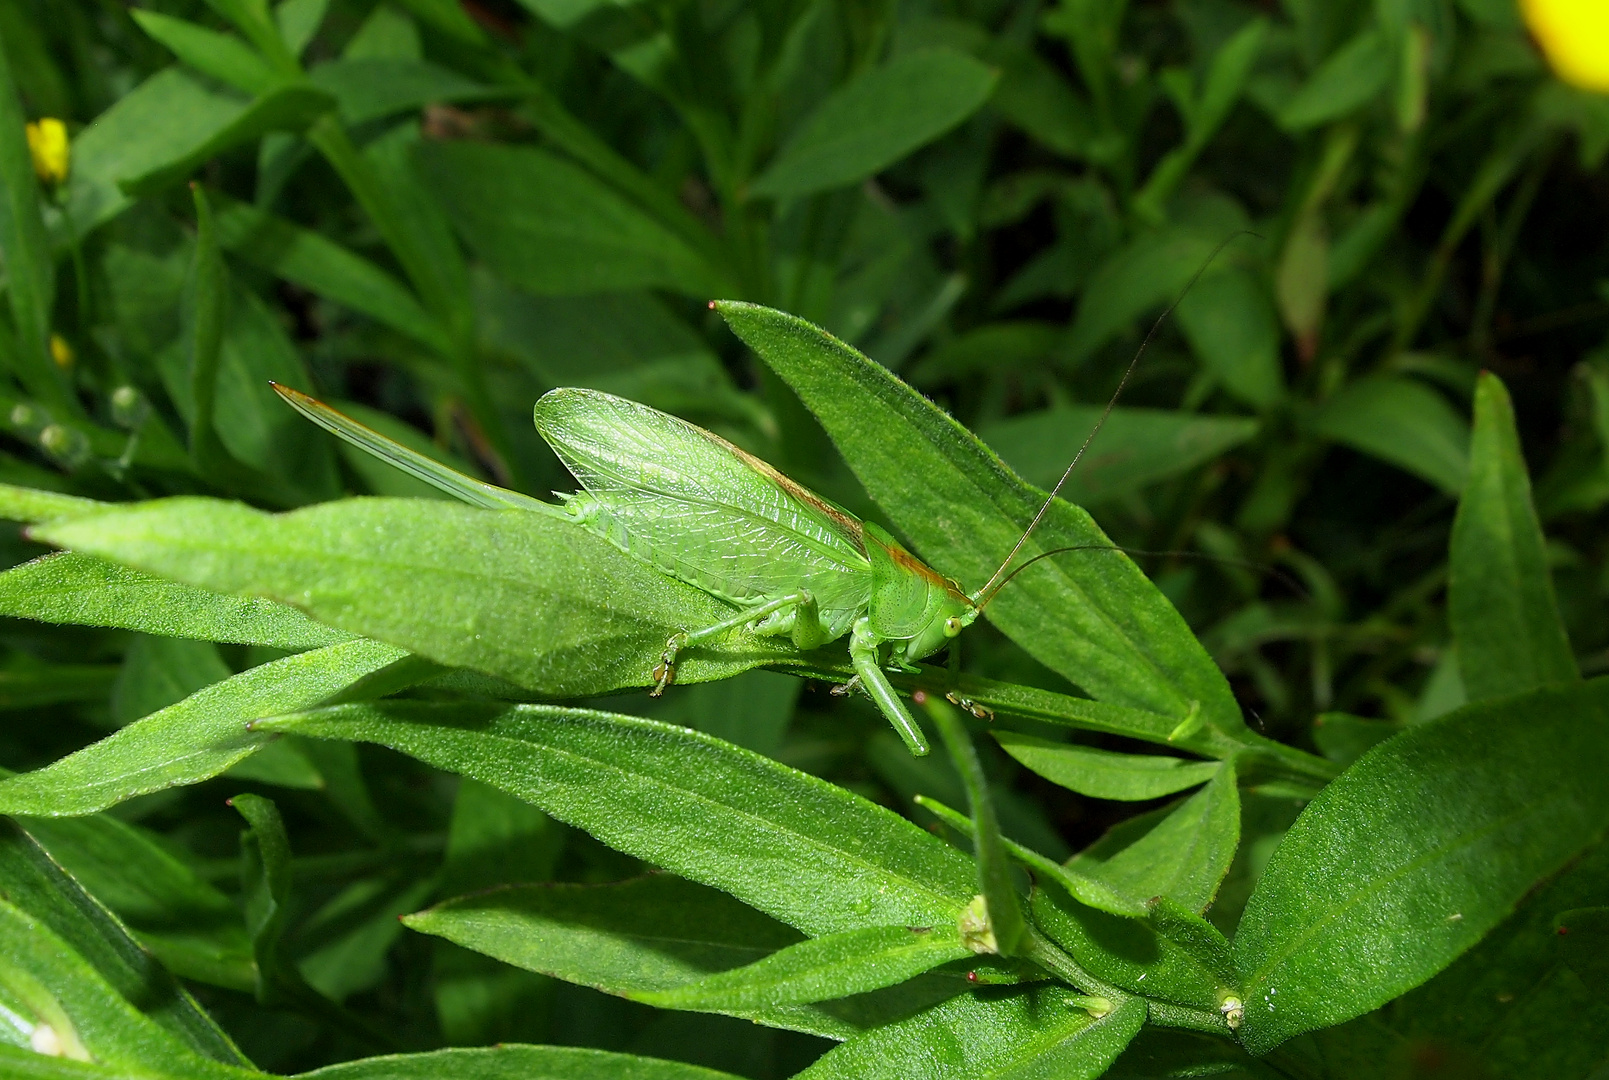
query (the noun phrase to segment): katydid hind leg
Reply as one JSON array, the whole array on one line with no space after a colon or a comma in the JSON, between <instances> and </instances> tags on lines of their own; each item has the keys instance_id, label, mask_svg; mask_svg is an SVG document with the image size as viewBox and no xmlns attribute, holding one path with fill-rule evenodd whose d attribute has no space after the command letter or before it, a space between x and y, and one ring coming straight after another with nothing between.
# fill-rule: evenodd
<instances>
[{"instance_id":1,"label":"katydid hind leg","mask_svg":"<svg viewBox=\"0 0 1609 1080\"><path fill-rule=\"evenodd\" d=\"M877 641L870 631L868 618L862 617L854 626L849 647L851 663L863 687L902 739L913 756L927 756L930 748L922 731L912 715L900 699L878 663Z\"/></svg>"},{"instance_id":2,"label":"katydid hind leg","mask_svg":"<svg viewBox=\"0 0 1609 1080\"><path fill-rule=\"evenodd\" d=\"M669 638L659 663L651 672L656 686L650 691L651 696L660 697L666 688L674 682L676 660L681 650L740 626L755 623L774 613L798 606L810 596L803 592L782 597L742 611L730 618L695 631L678 631Z\"/></svg>"}]
</instances>

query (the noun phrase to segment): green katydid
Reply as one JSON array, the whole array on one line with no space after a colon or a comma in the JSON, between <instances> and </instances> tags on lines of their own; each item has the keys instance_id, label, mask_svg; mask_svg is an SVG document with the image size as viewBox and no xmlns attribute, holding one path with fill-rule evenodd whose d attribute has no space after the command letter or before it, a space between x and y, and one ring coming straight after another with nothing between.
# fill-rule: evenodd
<instances>
[{"instance_id":1,"label":"green katydid","mask_svg":"<svg viewBox=\"0 0 1609 1080\"><path fill-rule=\"evenodd\" d=\"M760 634L787 635L800 650L816 649L847 634L854 684L865 690L916 756L929 753L926 737L886 677L885 670L915 671L914 663L949 645L1018 571L1056 551L1043 553L1006 573L1109 415L1116 395L1010 553L982 588L970 594L923 563L880 526L860 519L786 477L772 466L712 433L650 407L595 390L563 388L547 392L534 406L535 427L582 486L559 507L471 478L404 447L300 392L275 384L276 392L303 415L343 439L473 506L558 513L660 571L722 599L738 609L729 619L672 634L653 673L655 696L673 682L678 652L742 626Z\"/></svg>"}]
</instances>

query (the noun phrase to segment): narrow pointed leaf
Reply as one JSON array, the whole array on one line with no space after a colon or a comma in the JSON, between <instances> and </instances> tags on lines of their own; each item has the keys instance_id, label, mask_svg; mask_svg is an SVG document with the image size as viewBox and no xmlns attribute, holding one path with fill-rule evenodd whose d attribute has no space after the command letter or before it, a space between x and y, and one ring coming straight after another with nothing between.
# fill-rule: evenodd
<instances>
[{"instance_id":1,"label":"narrow pointed leaf","mask_svg":"<svg viewBox=\"0 0 1609 1080\"><path fill-rule=\"evenodd\" d=\"M906 1020L862 1035L830 1052L798 1076L800 1080L898 1080L931 1076L954 1080L1096 1080L1139 1031L1147 1015L1143 998L1128 998L1097 1020L1077 1004L1077 995L1055 984L1041 984L1025 989L978 991L957 997Z\"/></svg>"},{"instance_id":2,"label":"narrow pointed leaf","mask_svg":"<svg viewBox=\"0 0 1609 1080\"><path fill-rule=\"evenodd\" d=\"M930 699L927 710L938 728L967 795L971 819L969 832L977 865L979 894L984 898L989 949L1006 956L1016 955L1026 927L988 785L974 745L957 712L946 702Z\"/></svg>"},{"instance_id":3,"label":"narrow pointed leaf","mask_svg":"<svg viewBox=\"0 0 1609 1080\"><path fill-rule=\"evenodd\" d=\"M441 937L510 964L609 993L633 996L695 982L708 975L746 966L801 940L801 934L719 891L666 873L603 885L533 885L502 888L453 899L403 919L409 928ZM961 974L932 973L889 990L821 1004L784 1006L765 1003L751 1009L712 1006L711 1010L842 1041L870 1027L899 1018L968 988Z\"/></svg>"},{"instance_id":4,"label":"narrow pointed leaf","mask_svg":"<svg viewBox=\"0 0 1609 1080\"><path fill-rule=\"evenodd\" d=\"M1124 918L1080 904L1054 880L1047 880L1034 891L1032 910L1036 923L1085 970L1106 982L1147 997L1211 1013L1217 1010L1221 994L1236 985L1236 978L1225 979L1195 955L1157 932L1148 921L1138 918Z\"/></svg>"},{"instance_id":5,"label":"narrow pointed leaf","mask_svg":"<svg viewBox=\"0 0 1609 1080\"><path fill-rule=\"evenodd\" d=\"M1033 516L1044 496L1012 473L978 439L897 378L819 328L780 312L743 303L721 302L716 307L738 335L797 392L834 439L852 469L893 522L933 567L975 590L993 573ZM1209 728L1250 740L1227 682L1172 606L1125 555L1115 552L1084 553L1040 562L1012 582L988 608L989 618L1030 653L1101 700L1185 719L1196 702ZM1022 559L1055 547L1111 544L1082 509L1059 501L1021 554Z\"/></svg>"},{"instance_id":6,"label":"narrow pointed leaf","mask_svg":"<svg viewBox=\"0 0 1609 1080\"><path fill-rule=\"evenodd\" d=\"M953 923L931 927L870 927L813 938L785 948L753 964L666 989L633 993L633 998L665 1009L752 1009L770 1005L803 1004L865 993L900 983L947 962L972 955Z\"/></svg>"},{"instance_id":7,"label":"narrow pointed leaf","mask_svg":"<svg viewBox=\"0 0 1609 1080\"><path fill-rule=\"evenodd\" d=\"M250 992L256 980L252 955L236 903L203 879L147 830L102 813L76 818L30 818L21 820L29 835L49 852L50 856L125 923L138 942L171 971L185 978Z\"/></svg>"},{"instance_id":8,"label":"narrow pointed leaf","mask_svg":"<svg viewBox=\"0 0 1609 1080\"><path fill-rule=\"evenodd\" d=\"M905 53L855 79L830 95L803 121L769 167L752 185L755 195L795 197L863 181L958 124L984 104L994 87L998 73L966 54L952 49L931 49Z\"/></svg>"},{"instance_id":9,"label":"narrow pointed leaf","mask_svg":"<svg viewBox=\"0 0 1609 1080\"><path fill-rule=\"evenodd\" d=\"M334 502L276 516L218 500L176 499L124 506L95 516L35 528L35 536L217 592L271 597L306 611L322 622L394 644L438 663L494 674L553 696L581 696L652 683L651 672L670 634L685 626L708 626L731 617L733 607L658 572L564 519L562 512L489 511L428 500L357 499ZM688 649L678 663L678 680L696 683L798 655L786 640L738 631L710 648Z\"/></svg>"},{"instance_id":10,"label":"narrow pointed leaf","mask_svg":"<svg viewBox=\"0 0 1609 1080\"><path fill-rule=\"evenodd\" d=\"M954 921L975 890L971 862L927 832L848 791L726 743L679 727L599 712L544 706L388 702L326 709L267 722L262 727L320 737L376 742L507 791L630 855L717 888L813 936L892 923L926 927Z\"/></svg>"},{"instance_id":11,"label":"narrow pointed leaf","mask_svg":"<svg viewBox=\"0 0 1609 1080\"><path fill-rule=\"evenodd\" d=\"M1447 611L1457 645L1464 685L1471 701L1518 693L1551 683L1574 681L1580 677L1555 598L1544 537L1531 496L1531 490L1508 393L1497 376L1485 372L1477 383L1469 472L1452 530Z\"/></svg>"},{"instance_id":12,"label":"narrow pointed leaf","mask_svg":"<svg viewBox=\"0 0 1609 1080\"><path fill-rule=\"evenodd\" d=\"M1222 762L1207 785L1186 800L1122 823L1067 863L1070 869L1108 884L1111 889L1142 906L1152 896L1167 896L1197 912L1206 910L1231 864L1238 844L1240 809L1234 762Z\"/></svg>"},{"instance_id":13,"label":"narrow pointed leaf","mask_svg":"<svg viewBox=\"0 0 1609 1080\"><path fill-rule=\"evenodd\" d=\"M366 676L406 656L400 649L359 639L264 664L204 689L44 768L0 780L0 812L48 817L79 815L98 811L134 796L211 778L251 754L273 736L248 730L248 723L261 717L314 706Z\"/></svg>"},{"instance_id":14,"label":"narrow pointed leaf","mask_svg":"<svg viewBox=\"0 0 1609 1080\"><path fill-rule=\"evenodd\" d=\"M659 287L703 298L731 287L727 274L683 238L577 166L549 152L528 146L500 146L461 141L421 146L418 158L424 179L442 203L465 242L503 279L534 293L562 295Z\"/></svg>"},{"instance_id":15,"label":"narrow pointed leaf","mask_svg":"<svg viewBox=\"0 0 1609 1080\"><path fill-rule=\"evenodd\" d=\"M353 638L350 633L315 622L294 608L264 599L226 595L172 582L89 555L64 552L48 555L0 573L0 614L47 622L112 627L171 637L259 645L298 650L330 645Z\"/></svg>"},{"instance_id":16,"label":"narrow pointed leaf","mask_svg":"<svg viewBox=\"0 0 1609 1080\"><path fill-rule=\"evenodd\" d=\"M141 1012L199 1054L233 1065L247 1066L247 1060L190 995L132 937L116 917L71 876L29 835L14 822L0 822L0 890L7 899L74 949L123 999L139 1002Z\"/></svg>"},{"instance_id":17,"label":"narrow pointed leaf","mask_svg":"<svg viewBox=\"0 0 1609 1080\"><path fill-rule=\"evenodd\" d=\"M297 1080L438 1080L449 1077L458 1080L740 1080L731 1074L677 1062L578 1047L504 1045L495 1047L438 1050L424 1053L367 1058L300 1074Z\"/></svg>"},{"instance_id":18,"label":"narrow pointed leaf","mask_svg":"<svg viewBox=\"0 0 1609 1080\"><path fill-rule=\"evenodd\" d=\"M1198 785L1211 779L1221 766L1218 762L1193 761L1162 755L1124 754L1081 745L1055 742L1019 732L1000 730L992 733L1004 750L1025 767L1059 785L1095 798L1136 801L1157 798Z\"/></svg>"},{"instance_id":19,"label":"narrow pointed leaf","mask_svg":"<svg viewBox=\"0 0 1609 1080\"><path fill-rule=\"evenodd\" d=\"M195 1052L182 1039L155 1023L115 990L90 963L37 918L0 899L0 983L10 1001L21 1006L30 1027L50 1026L53 1040L73 1056L140 1071L152 1068L189 1080L240 1080L241 1071Z\"/></svg>"},{"instance_id":20,"label":"narrow pointed leaf","mask_svg":"<svg viewBox=\"0 0 1609 1080\"><path fill-rule=\"evenodd\" d=\"M1233 944L1247 1008L1240 1038L1254 1052L1262 1052L1300 1032L1333 1025L1369 1011L1433 976L1508 915L1527 890L1602 834L1609 820L1609 679L1474 704L1408 730L1369 752L1325 789L1303 812L1276 851L1249 899Z\"/></svg>"},{"instance_id":21,"label":"narrow pointed leaf","mask_svg":"<svg viewBox=\"0 0 1609 1080\"><path fill-rule=\"evenodd\" d=\"M444 328L427 313L406 287L375 264L314 231L300 227L259 207L218 197L217 226L220 246L241 258L285 280L366 315L445 355L452 347Z\"/></svg>"},{"instance_id":22,"label":"narrow pointed leaf","mask_svg":"<svg viewBox=\"0 0 1609 1080\"><path fill-rule=\"evenodd\" d=\"M230 149L251 142L272 131L302 131L320 115L334 108L334 98L306 84L290 84L271 89L240 108L224 124L186 148L176 157L136 175L119 177L118 185L125 194L136 197L152 195L189 177L205 162Z\"/></svg>"},{"instance_id":23,"label":"narrow pointed leaf","mask_svg":"<svg viewBox=\"0 0 1609 1080\"><path fill-rule=\"evenodd\" d=\"M111 504L57 492L0 484L0 518L13 521L36 522L78 515L106 508Z\"/></svg>"},{"instance_id":24,"label":"narrow pointed leaf","mask_svg":"<svg viewBox=\"0 0 1609 1080\"><path fill-rule=\"evenodd\" d=\"M1071 895L1087 906L1124 917L1137 917L1144 914L1144 907L1132 898L1115 890L1104 881L1081 874L1054 860L1006 837L1001 840L1006 851L1023 866L1036 874L1055 881ZM913 801L965 836L972 829L971 818L929 796L917 795Z\"/></svg>"}]
</instances>

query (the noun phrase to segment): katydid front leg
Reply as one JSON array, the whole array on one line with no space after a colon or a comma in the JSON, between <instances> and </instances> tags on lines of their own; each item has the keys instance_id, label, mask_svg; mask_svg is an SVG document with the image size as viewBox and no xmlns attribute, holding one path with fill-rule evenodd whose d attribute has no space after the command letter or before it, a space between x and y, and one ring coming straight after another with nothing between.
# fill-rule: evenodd
<instances>
[{"instance_id":1,"label":"katydid front leg","mask_svg":"<svg viewBox=\"0 0 1609 1080\"><path fill-rule=\"evenodd\" d=\"M878 647L881 642L870 629L870 620L863 616L853 626L849 648L851 663L861 683L883 714L898 732L913 755L924 756L929 753L929 746L920 728L891 685L878 662Z\"/></svg>"}]
</instances>

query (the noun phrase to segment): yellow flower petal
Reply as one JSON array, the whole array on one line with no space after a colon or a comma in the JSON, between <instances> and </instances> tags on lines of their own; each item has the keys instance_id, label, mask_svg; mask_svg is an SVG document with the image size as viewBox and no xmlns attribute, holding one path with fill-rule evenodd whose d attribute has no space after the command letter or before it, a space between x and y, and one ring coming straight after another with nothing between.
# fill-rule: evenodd
<instances>
[{"instance_id":1,"label":"yellow flower petal","mask_svg":"<svg viewBox=\"0 0 1609 1080\"><path fill-rule=\"evenodd\" d=\"M1585 89L1609 93L1609 3L1604 0L1520 0L1525 20L1557 75L1564 81Z\"/></svg>"},{"instance_id":2,"label":"yellow flower petal","mask_svg":"<svg viewBox=\"0 0 1609 1080\"><path fill-rule=\"evenodd\" d=\"M70 146L66 128L62 121L54 118L44 118L26 125L26 136L35 171L41 181L51 184L62 184L68 176L70 158Z\"/></svg>"}]
</instances>

